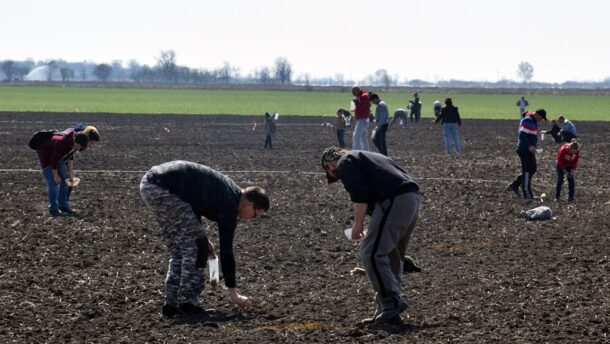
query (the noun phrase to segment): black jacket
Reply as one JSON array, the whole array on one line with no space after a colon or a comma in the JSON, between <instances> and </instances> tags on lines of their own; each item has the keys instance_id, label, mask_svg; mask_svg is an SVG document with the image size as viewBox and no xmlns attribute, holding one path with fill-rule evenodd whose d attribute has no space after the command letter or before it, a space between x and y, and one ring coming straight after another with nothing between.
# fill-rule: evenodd
<instances>
[{"instance_id":1,"label":"black jacket","mask_svg":"<svg viewBox=\"0 0 610 344\"><path fill-rule=\"evenodd\" d=\"M241 195L241 189L234 181L217 171L209 167L188 161L174 161L151 167L149 181L167 190L185 202L191 205L193 211L199 220L201 216L218 223L220 258L226 286L231 288L236 286L235 275L235 260L233 250L233 241L235 229L237 225L239 202Z\"/></svg>"},{"instance_id":2,"label":"black jacket","mask_svg":"<svg viewBox=\"0 0 610 344\"><path fill-rule=\"evenodd\" d=\"M461 126L461 121L458 109L458 107L452 106L446 106L441 109L441 112L439 116L435 121L435 123L437 123L442 120L443 123L456 123Z\"/></svg>"},{"instance_id":3,"label":"black jacket","mask_svg":"<svg viewBox=\"0 0 610 344\"><path fill-rule=\"evenodd\" d=\"M392 160L381 154L365 151L355 150L347 152L339 161L337 167L337 176L342 182L352 201L356 203L362 203L373 204L406 192L416 192L419 190L418 186L407 173Z\"/></svg>"}]
</instances>

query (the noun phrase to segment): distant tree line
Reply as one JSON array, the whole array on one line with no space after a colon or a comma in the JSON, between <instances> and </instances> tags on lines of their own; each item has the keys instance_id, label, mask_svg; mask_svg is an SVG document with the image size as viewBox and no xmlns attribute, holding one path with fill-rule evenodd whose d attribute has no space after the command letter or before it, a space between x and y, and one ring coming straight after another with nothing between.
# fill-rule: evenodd
<instances>
[{"instance_id":1,"label":"distant tree line","mask_svg":"<svg viewBox=\"0 0 610 344\"><path fill-rule=\"evenodd\" d=\"M360 80L351 80L340 73L327 77L312 78L308 73L294 77L292 64L284 57L277 57L271 66L263 66L244 74L239 68L225 61L222 66L210 69L182 66L177 63L177 57L174 50L163 50L156 58L156 64L151 66L132 60L126 62L115 60L108 63L96 63L88 61L78 62L71 62L60 60L35 61L31 60L20 61L8 60L0 61L0 80L7 82L25 82L30 72L39 70L36 81L87 82L119 82L153 84L199 84L203 85L224 84L292 85L303 86L348 86L359 84L381 87L403 86L418 87L489 88L582 88L587 89L610 88L610 76L601 82L585 82L567 81L563 83L545 83L533 81L534 66L524 61L517 66L516 74L519 81L505 79L494 82L459 80L442 80L434 82L418 79L400 79L398 75L393 75L385 69L379 69Z\"/></svg>"}]
</instances>

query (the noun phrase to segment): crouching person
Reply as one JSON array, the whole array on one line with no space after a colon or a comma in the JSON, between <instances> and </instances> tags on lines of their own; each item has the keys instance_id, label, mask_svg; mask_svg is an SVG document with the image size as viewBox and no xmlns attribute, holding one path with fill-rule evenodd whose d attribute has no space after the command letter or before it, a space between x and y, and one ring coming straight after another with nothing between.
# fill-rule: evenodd
<instances>
[{"instance_id":1,"label":"crouching person","mask_svg":"<svg viewBox=\"0 0 610 344\"><path fill-rule=\"evenodd\" d=\"M166 279L165 300L162 310L163 317L172 317L178 314L185 316L204 315L204 311L199 302L199 295L203 289L203 270L209 256L216 257L215 248L209 241L201 220L201 216L218 223L220 260L225 282L232 302L244 310L250 309L251 303L249 298L239 294L236 288L236 268L233 247L233 240L238 220L250 220L266 213L269 208L269 198L261 187L240 188L234 181L210 167L187 161L173 161L152 167L143 177L140 186L140 193L147 206L154 214L160 226L160 234L170 254L168 271Z\"/></svg>"},{"instance_id":2,"label":"crouching person","mask_svg":"<svg viewBox=\"0 0 610 344\"><path fill-rule=\"evenodd\" d=\"M403 267L403 261L411 235L415 227L419 212L420 204L419 188L409 175L391 159L381 154L365 151L346 151L337 147L329 147L323 153L321 162L329 184L340 179L354 204L354 223L352 229L352 240L363 238L361 248L361 259L368 278L375 291L375 312L372 318L363 319L363 323L393 323L401 321L400 313L408 307L401 295L401 275ZM364 220L370 204L373 209L367 232L364 232Z\"/></svg>"},{"instance_id":3,"label":"crouching person","mask_svg":"<svg viewBox=\"0 0 610 344\"><path fill-rule=\"evenodd\" d=\"M564 181L564 177L567 177L568 183L568 202L575 202L575 186L574 175L580 156L579 143L574 140L572 142L563 144L558 151L556 164L557 168L557 177L555 201L559 203Z\"/></svg>"}]
</instances>

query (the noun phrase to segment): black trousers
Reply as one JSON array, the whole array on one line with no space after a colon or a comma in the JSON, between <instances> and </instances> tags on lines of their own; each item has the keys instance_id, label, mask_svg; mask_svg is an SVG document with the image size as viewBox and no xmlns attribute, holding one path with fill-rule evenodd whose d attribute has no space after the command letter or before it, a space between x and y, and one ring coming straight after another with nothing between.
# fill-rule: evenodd
<instances>
[{"instance_id":1,"label":"black trousers","mask_svg":"<svg viewBox=\"0 0 610 344\"><path fill-rule=\"evenodd\" d=\"M523 195L525 199L529 199L533 198L533 194L531 188L531 181L537 169L536 158L535 154L528 151L524 152L516 151L519 157L521 162L521 174L513 181L512 185L522 188Z\"/></svg>"}]
</instances>

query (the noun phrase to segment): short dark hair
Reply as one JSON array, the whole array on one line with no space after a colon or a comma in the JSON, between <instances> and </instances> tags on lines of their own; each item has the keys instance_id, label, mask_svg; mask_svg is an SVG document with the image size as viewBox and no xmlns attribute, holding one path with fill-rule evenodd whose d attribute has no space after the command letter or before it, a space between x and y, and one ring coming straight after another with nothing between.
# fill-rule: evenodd
<instances>
[{"instance_id":1,"label":"short dark hair","mask_svg":"<svg viewBox=\"0 0 610 344\"><path fill-rule=\"evenodd\" d=\"M369 100L371 101L375 100L380 99L378 95L375 93L370 93L369 96Z\"/></svg>"},{"instance_id":2,"label":"short dark hair","mask_svg":"<svg viewBox=\"0 0 610 344\"><path fill-rule=\"evenodd\" d=\"M253 203L255 209L259 209L267 212L270 206L270 202L269 198L264 189L258 186L251 186L246 188L244 194L247 200Z\"/></svg>"},{"instance_id":3,"label":"short dark hair","mask_svg":"<svg viewBox=\"0 0 610 344\"><path fill-rule=\"evenodd\" d=\"M446 105L450 106L454 105L452 103L452 98L446 98L445 103Z\"/></svg>"},{"instance_id":4,"label":"short dark hair","mask_svg":"<svg viewBox=\"0 0 610 344\"><path fill-rule=\"evenodd\" d=\"M89 140L89 138L87 134L81 132L74 135L74 137L75 143L76 143L84 147L87 147Z\"/></svg>"}]
</instances>

